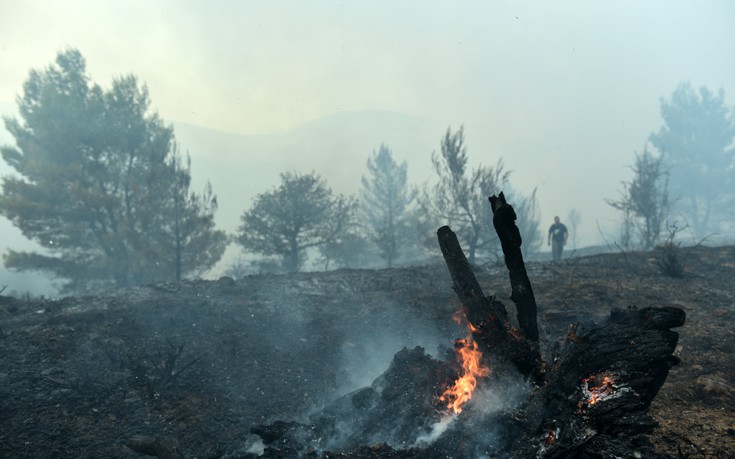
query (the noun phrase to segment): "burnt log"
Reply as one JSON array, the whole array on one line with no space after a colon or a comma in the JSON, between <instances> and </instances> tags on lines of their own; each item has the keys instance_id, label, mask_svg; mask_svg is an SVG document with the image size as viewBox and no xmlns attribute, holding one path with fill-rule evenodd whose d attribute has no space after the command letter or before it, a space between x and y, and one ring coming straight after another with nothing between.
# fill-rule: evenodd
<instances>
[{"instance_id":1,"label":"burnt log","mask_svg":"<svg viewBox=\"0 0 735 459\"><path fill-rule=\"evenodd\" d=\"M452 287L460 301L462 310L471 326L473 340L478 343L484 356L492 357L510 363L522 374L539 384L543 382L543 365L537 343L527 339L525 333L515 327L509 322L505 306L494 295L486 298L462 250L455 233L447 226L442 226L437 232L438 241L453 283ZM497 359L492 365L498 367Z\"/></svg>"},{"instance_id":2,"label":"burnt log","mask_svg":"<svg viewBox=\"0 0 735 459\"><path fill-rule=\"evenodd\" d=\"M498 442L496 453L513 457L606 457L603 451L620 456L642 454L652 457L656 454L643 436L656 426L646 411L678 359L673 356L679 335L669 329L683 325L686 315L678 308L660 308L613 310L609 318L601 324L585 328L578 325L571 326L567 338L549 368L541 361L538 340L537 307L521 251L522 239L515 222L516 213L501 194L489 198L493 213L493 225L500 240L512 288L511 300L516 304L520 332L509 324L505 307L494 296L485 297L451 229L443 227L438 230L438 240L463 311L471 325L473 338L485 352L507 359L525 376L530 376L537 386L529 395L523 407L504 418L489 421L506 436ZM449 451L456 450L471 440L463 431L446 434L436 447Z\"/></svg>"},{"instance_id":3,"label":"burnt log","mask_svg":"<svg viewBox=\"0 0 735 459\"><path fill-rule=\"evenodd\" d=\"M632 457L637 453L643 457L656 457L643 435L655 428L655 423L646 412L666 379L670 368L679 361L673 354L678 341L678 334L669 329L684 325L685 315L683 310L671 307L638 309L631 307L625 310L614 309L606 321L585 330L581 326L570 331L557 358L547 373L546 384L535 391L529 399L529 404L516 414L515 419L522 419L516 425L518 436L506 446L512 457L569 457L577 454L581 457L627 457L626 452Z\"/></svg>"}]
</instances>

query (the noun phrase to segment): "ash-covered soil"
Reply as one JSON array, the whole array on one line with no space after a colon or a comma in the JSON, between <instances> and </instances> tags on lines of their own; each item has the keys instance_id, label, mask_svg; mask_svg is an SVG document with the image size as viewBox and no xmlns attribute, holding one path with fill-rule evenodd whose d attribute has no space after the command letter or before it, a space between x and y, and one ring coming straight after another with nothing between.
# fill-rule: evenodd
<instances>
[{"instance_id":1,"label":"ash-covered soil","mask_svg":"<svg viewBox=\"0 0 735 459\"><path fill-rule=\"evenodd\" d=\"M91 297L28 301L0 296L0 457L27 458L128 458L141 457L124 445L133 435L153 435L175 440L187 458L209 458L243 455L254 443L249 427L278 420L297 420L343 394L367 385L388 367L394 354L404 346L422 345L433 356L452 347L452 340L466 335L451 319L458 307L444 264L430 266L379 270L347 270L279 276L253 276L238 280L198 281L134 288ZM650 410L659 425L651 437L659 452L673 458L735 458L735 247L699 247L680 249L687 268L682 279L661 275L651 253L620 253L568 259L558 264L533 262L527 265L538 303L543 353L565 336L570 322L603 320L612 308L674 306L684 309L687 315L676 354L682 361L672 371ZM475 271L487 295L496 294L514 316L507 273L503 265L478 267Z\"/></svg>"}]
</instances>

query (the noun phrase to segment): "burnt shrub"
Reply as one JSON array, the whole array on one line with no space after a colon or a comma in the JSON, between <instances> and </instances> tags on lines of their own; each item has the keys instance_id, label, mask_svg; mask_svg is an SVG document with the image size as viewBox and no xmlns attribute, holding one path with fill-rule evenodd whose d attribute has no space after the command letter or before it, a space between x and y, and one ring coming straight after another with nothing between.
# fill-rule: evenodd
<instances>
[{"instance_id":1,"label":"burnt shrub","mask_svg":"<svg viewBox=\"0 0 735 459\"><path fill-rule=\"evenodd\" d=\"M675 243L671 240L668 240L663 243L656 246L654 250L655 256L655 263L661 272L663 274L670 277L679 278L683 276L685 266L680 247L680 243Z\"/></svg>"}]
</instances>

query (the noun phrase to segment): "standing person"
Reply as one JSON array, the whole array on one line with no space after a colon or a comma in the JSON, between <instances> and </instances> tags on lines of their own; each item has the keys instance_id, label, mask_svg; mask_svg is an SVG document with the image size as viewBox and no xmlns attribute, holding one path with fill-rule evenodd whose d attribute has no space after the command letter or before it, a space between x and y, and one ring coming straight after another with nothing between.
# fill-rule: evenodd
<instances>
[{"instance_id":1,"label":"standing person","mask_svg":"<svg viewBox=\"0 0 735 459\"><path fill-rule=\"evenodd\" d=\"M554 216L554 224L551 225L548 232L548 238L547 245L552 245L552 250L553 260L557 261L561 260L564 245L566 245L568 236L568 231L565 225L561 223L559 216Z\"/></svg>"}]
</instances>

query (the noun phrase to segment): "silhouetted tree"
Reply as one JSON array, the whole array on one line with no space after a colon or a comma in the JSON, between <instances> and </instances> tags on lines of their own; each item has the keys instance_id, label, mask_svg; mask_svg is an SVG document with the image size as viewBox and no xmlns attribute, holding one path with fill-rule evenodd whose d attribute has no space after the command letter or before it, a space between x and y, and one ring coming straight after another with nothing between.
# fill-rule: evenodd
<instances>
[{"instance_id":1,"label":"silhouetted tree","mask_svg":"<svg viewBox=\"0 0 735 459\"><path fill-rule=\"evenodd\" d=\"M356 207L355 200L341 195L335 196L324 180L313 172L311 174L285 173L281 174L281 185L274 190L257 195L251 208L242 214L237 240L245 249L267 256L277 256L281 258L283 269L287 272L296 272L302 267L306 259L306 249L317 248L334 241L345 233L350 226Z\"/></svg>"},{"instance_id":2,"label":"silhouetted tree","mask_svg":"<svg viewBox=\"0 0 735 459\"><path fill-rule=\"evenodd\" d=\"M463 126L453 134L450 127L441 140L441 152L432 154L432 162L439 181L429 189L425 189L421 199L422 213L435 221L435 226L450 225L467 250L469 263L475 263L478 251L497 254L499 250L499 243L492 231L492 211L487 201L488 197L500 192L509 175L504 169L502 160L498 161L495 167L480 166L470 170L467 164L467 156Z\"/></svg>"},{"instance_id":3,"label":"silhouetted tree","mask_svg":"<svg viewBox=\"0 0 735 459\"><path fill-rule=\"evenodd\" d=\"M361 222L370 240L374 243L378 250L378 254L386 263L388 267L392 267L395 262L406 250L410 246L412 211L411 206L416 196L416 191L409 188L407 178L407 162L399 164L394 160L391 150L385 145L381 145L379 150L371 155L367 161L368 175L362 177L361 200L360 204Z\"/></svg>"},{"instance_id":4,"label":"silhouetted tree","mask_svg":"<svg viewBox=\"0 0 735 459\"><path fill-rule=\"evenodd\" d=\"M671 175L670 185L676 208L686 216L695 233L701 237L716 229L721 220L734 217L728 213L735 205L735 149L733 142L735 135L735 121L731 107L726 107L724 90L714 93L702 85L697 92L689 82L678 86L669 99L661 99L661 112L664 122L658 133L651 134L650 141L663 154Z\"/></svg>"},{"instance_id":5,"label":"silhouetted tree","mask_svg":"<svg viewBox=\"0 0 735 459\"><path fill-rule=\"evenodd\" d=\"M623 189L620 200L607 200L608 204L623 212L628 233L626 239L630 239L630 221L636 226L639 234L641 247L646 250L653 248L659 241L669 209L668 188L668 172L664 169L662 156L655 157L644 148L643 154L635 154L635 164L631 166L634 176L631 182L623 182Z\"/></svg>"},{"instance_id":6,"label":"silhouetted tree","mask_svg":"<svg viewBox=\"0 0 735 459\"><path fill-rule=\"evenodd\" d=\"M2 147L2 158L19 174L3 178L0 213L9 219L30 239L37 241L45 250L41 253L10 252L4 256L6 266L13 269L48 271L68 281L64 291L80 291L113 285L122 286L173 279L209 268L221 257L226 241L224 233L214 230L212 220L217 203L209 188L202 197L189 193L189 168L177 168L174 133L155 113L150 113L150 103L146 86L140 87L134 75L116 78L108 91L90 82L84 58L77 50L58 53L55 64L42 71L32 70L18 99L20 119L6 118L5 123L17 146Z\"/></svg>"}]
</instances>

